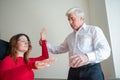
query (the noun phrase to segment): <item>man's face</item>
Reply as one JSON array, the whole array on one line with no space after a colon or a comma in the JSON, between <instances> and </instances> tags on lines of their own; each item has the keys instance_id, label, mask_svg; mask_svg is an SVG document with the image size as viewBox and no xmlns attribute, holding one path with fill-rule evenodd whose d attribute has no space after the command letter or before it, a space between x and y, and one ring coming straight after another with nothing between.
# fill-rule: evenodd
<instances>
[{"instance_id":1,"label":"man's face","mask_svg":"<svg viewBox=\"0 0 120 80\"><path fill-rule=\"evenodd\" d=\"M68 19L70 24L72 28L72 29L77 30L82 26L83 22L83 21L82 17L78 16L74 13L72 13L68 15Z\"/></svg>"}]
</instances>

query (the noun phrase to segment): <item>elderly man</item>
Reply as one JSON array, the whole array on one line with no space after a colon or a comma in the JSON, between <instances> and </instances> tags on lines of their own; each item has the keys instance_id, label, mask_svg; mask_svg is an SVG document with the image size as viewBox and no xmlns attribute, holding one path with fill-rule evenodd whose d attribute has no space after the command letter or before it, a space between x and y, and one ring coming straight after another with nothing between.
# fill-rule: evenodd
<instances>
[{"instance_id":1,"label":"elderly man","mask_svg":"<svg viewBox=\"0 0 120 80\"><path fill-rule=\"evenodd\" d=\"M66 14L67 17L70 25L73 30L73 32L72 32L67 36L62 44L58 46L54 46L50 44L47 46L50 52L56 54L69 52L69 57L70 67L69 71L68 78L67 80L104 80L104 76L101 67L100 62L101 62L107 59L110 55L110 48L107 40L104 35L103 31L98 27L97 26L89 25L85 24L84 19L84 12L82 11L78 8L72 8L68 10Z\"/></svg>"}]
</instances>

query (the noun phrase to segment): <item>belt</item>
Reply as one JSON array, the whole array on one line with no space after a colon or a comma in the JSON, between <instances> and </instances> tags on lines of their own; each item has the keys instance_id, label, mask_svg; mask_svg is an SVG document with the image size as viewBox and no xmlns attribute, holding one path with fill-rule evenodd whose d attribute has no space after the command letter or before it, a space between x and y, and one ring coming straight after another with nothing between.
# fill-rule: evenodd
<instances>
[{"instance_id":1,"label":"belt","mask_svg":"<svg viewBox=\"0 0 120 80\"><path fill-rule=\"evenodd\" d=\"M88 68L93 66L97 64L94 63L90 63L86 65L84 65L78 68L83 69Z\"/></svg>"},{"instance_id":2,"label":"belt","mask_svg":"<svg viewBox=\"0 0 120 80\"><path fill-rule=\"evenodd\" d=\"M100 63L89 63L89 64L81 66L77 68L74 68L70 67L73 69L84 69L89 68L93 66L100 65Z\"/></svg>"}]
</instances>

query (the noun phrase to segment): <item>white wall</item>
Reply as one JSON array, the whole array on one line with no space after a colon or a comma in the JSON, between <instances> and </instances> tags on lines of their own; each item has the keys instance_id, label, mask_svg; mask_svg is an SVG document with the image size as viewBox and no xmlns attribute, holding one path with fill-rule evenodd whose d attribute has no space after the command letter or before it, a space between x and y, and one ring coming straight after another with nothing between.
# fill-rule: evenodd
<instances>
[{"instance_id":1,"label":"white wall","mask_svg":"<svg viewBox=\"0 0 120 80\"><path fill-rule=\"evenodd\" d=\"M120 1L120 0L104 0L106 1L106 5L107 15L109 27L110 32L112 49L114 62L115 68L115 76L116 78L120 78L120 36L119 38L120 30L120 3L119 5Z\"/></svg>"},{"instance_id":2,"label":"white wall","mask_svg":"<svg viewBox=\"0 0 120 80\"><path fill-rule=\"evenodd\" d=\"M81 7L82 10L83 8L87 16L86 17L86 22L89 22L88 13L88 11L87 0L0 0L0 28L1 38L8 41L12 35L13 36L15 34L20 33L22 32L28 34L31 39L33 47L33 49L30 56L37 56L41 54L41 50L38 44L39 38L39 34L42 27L46 27L47 31L47 35L48 41L54 44L60 44L64 39L72 30L69 26L67 19L67 18L65 15L66 12L69 8L77 6L77 7ZM56 57L57 59L57 61L48 68L35 71L35 77L38 78L59 78L63 79L67 78L68 68L68 55L66 54L58 55L54 55L50 54L51 57Z\"/></svg>"},{"instance_id":3,"label":"white wall","mask_svg":"<svg viewBox=\"0 0 120 80\"><path fill-rule=\"evenodd\" d=\"M110 43L110 39L109 30L107 18L106 10L105 6L106 8L105 4L105 0L89 0L90 15L90 24L96 25L100 27L103 31L105 35L106 36L108 41L109 41L109 45ZM112 56L112 52L110 58L105 61L102 62L102 65L103 71L105 75L106 80L111 79L109 78L114 78L114 68Z\"/></svg>"},{"instance_id":4,"label":"white wall","mask_svg":"<svg viewBox=\"0 0 120 80\"><path fill-rule=\"evenodd\" d=\"M46 27L47 31L47 36L48 42L49 42L56 45L61 43L67 35L68 34L72 31L67 20L67 18L65 15L66 12L69 8L77 6L84 10L86 17L85 15L86 20L85 20L87 24L92 23L90 24L101 26L102 29L104 30L105 34L109 41L109 31L107 23L106 15L105 10L105 6L103 0L59 0L60 1L56 0L0 0L0 28L1 38L8 41L12 35L13 36L15 34L20 33L22 32L28 34L31 39L33 47L33 49L30 56L33 57L39 56L41 53L41 49L38 44L39 38L39 34L42 27ZM42 70L35 71L35 77L38 78L54 78L65 79L67 78L68 68L69 68L68 63L68 54L66 53L67 54L56 55L50 54L51 57L56 57L57 59L58 60L49 67L45 69L40 69ZM105 61L102 66L106 76L109 77L114 75L112 60L110 57L109 61ZM101 15L103 16L98 16Z\"/></svg>"}]
</instances>

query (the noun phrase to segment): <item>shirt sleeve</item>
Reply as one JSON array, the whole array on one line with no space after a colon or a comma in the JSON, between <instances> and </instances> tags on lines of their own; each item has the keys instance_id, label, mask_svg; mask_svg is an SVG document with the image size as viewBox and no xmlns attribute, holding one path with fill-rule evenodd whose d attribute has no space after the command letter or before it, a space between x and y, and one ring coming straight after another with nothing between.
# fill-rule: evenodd
<instances>
[{"instance_id":1,"label":"shirt sleeve","mask_svg":"<svg viewBox=\"0 0 120 80\"><path fill-rule=\"evenodd\" d=\"M67 40L66 38L63 43L58 46L51 45L49 42L47 45L49 53L50 52L54 54L59 54L64 53L68 51L68 47L66 39Z\"/></svg>"},{"instance_id":2,"label":"shirt sleeve","mask_svg":"<svg viewBox=\"0 0 120 80\"><path fill-rule=\"evenodd\" d=\"M107 40L104 35L102 30L100 28L96 27L95 28L93 32L93 49L95 49L91 52L87 53L87 55L89 59L89 63L98 63L106 59L110 56L111 50Z\"/></svg>"},{"instance_id":3,"label":"shirt sleeve","mask_svg":"<svg viewBox=\"0 0 120 80\"><path fill-rule=\"evenodd\" d=\"M34 58L29 58L30 61L39 61L49 58L48 50L46 44L46 40L42 40L42 45L41 43L42 49L42 55L38 57Z\"/></svg>"}]
</instances>

